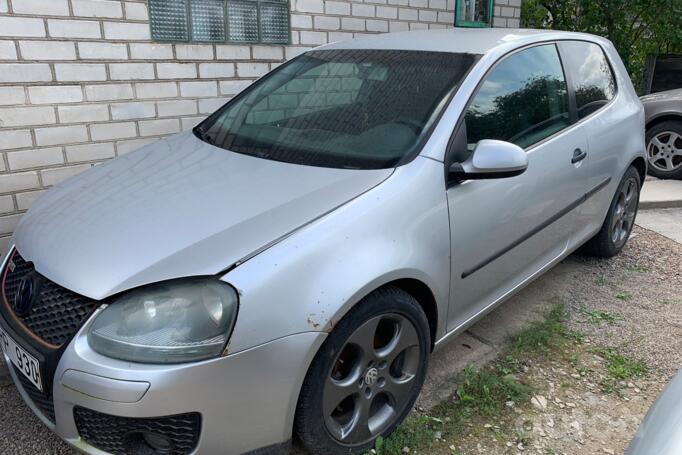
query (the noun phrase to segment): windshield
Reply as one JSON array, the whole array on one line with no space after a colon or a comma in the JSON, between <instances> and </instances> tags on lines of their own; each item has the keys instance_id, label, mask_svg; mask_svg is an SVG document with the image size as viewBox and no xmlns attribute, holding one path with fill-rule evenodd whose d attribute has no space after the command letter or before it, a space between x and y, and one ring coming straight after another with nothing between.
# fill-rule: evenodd
<instances>
[{"instance_id":1,"label":"windshield","mask_svg":"<svg viewBox=\"0 0 682 455\"><path fill-rule=\"evenodd\" d=\"M210 143L231 151L279 161L325 167L372 169L393 167L416 151L449 97L475 60L475 55L436 52L362 49L358 50L326 50L309 52L280 67L254 84L210 117L195 130L198 137Z\"/></svg>"}]
</instances>

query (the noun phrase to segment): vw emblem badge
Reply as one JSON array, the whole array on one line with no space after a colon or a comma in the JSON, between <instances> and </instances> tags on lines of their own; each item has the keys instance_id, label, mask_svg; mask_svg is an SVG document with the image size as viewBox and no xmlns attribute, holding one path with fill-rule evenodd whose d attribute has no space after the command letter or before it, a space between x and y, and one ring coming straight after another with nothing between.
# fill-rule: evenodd
<instances>
[{"instance_id":1,"label":"vw emblem badge","mask_svg":"<svg viewBox=\"0 0 682 455\"><path fill-rule=\"evenodd\" d=\"M14 309L17 316L22 317L28 315L31 311L36 293L36 282L33 275L29 274L24 277L20 282L17 292L14 299Z\"/></svg>"},{"instance_id":2,"label":"vw emblem badge","mask_svg":"<svg viewBox=\"0 0 682 455\"><path fill-rule=\"evenodd\" d=\"M375 368L370 368L366 373L364 379L365 384L369 386L370 386L374 385L377 381L378 377L378 370Z\"/></svg>"}]
</instances>

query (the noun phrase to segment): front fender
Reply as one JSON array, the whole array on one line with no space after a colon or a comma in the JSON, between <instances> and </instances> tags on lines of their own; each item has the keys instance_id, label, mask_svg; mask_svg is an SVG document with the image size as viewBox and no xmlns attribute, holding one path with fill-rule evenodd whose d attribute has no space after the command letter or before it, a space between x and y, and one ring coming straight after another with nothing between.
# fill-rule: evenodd
<instances>
[{"instance_id":1,"label":"front fender","mask_svg":"<svg viewBox=\"0 0 682 455\"><path fill-rule=\"evenodd\" d=\"M348 310L371 291L393 280L408 278L420 280L430 288L437 303L439 316L437 336L443 333L449 295L450 251L449 221L443 177L443 164L426 158L419 157L409 164L401 167L385 182L314 222L227 273L223 278L238 290L240 297L239 315L228 349L233 353L291 334L306 332L329 332Z\"/></svg>"}]
</instances>

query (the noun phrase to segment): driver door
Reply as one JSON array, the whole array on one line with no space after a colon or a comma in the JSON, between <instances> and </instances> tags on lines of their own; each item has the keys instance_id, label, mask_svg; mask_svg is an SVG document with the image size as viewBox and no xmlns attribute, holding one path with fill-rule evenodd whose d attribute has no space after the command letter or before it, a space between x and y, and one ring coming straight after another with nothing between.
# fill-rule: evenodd
<instances>
[{"instance_id":1,"label":"driver door","mask_svg":"<svg viewBox=\"0 0 682 455\"><path fill-rule=\"evenodd\" d=\"M448 331L457 329L508 295L543 268L565 253L578 219L576 206L585 194L588 176L587 147L586 137L581 127L573 124L566 81L556 44L545 44L523 49L505 57L488 72L472 99L456 134L459 139L459 148L453 155L456 162L468 159L480 139L496 139L516 143L528 153L528 169L517 177L463 181L447 189L451 231L451 281Z\"/></svg>"}]
</instances>

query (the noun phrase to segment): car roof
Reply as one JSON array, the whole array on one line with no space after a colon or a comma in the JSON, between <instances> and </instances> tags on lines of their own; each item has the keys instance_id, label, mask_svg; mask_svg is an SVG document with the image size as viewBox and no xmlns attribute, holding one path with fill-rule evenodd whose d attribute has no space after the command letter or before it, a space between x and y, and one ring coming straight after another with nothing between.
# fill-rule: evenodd
<instances>
[{"instance_id":1,"label":"car roof","mask_svg":"<svg viewBox=\"0 0 682 455\"><path fill-rule=\"evenodd\" d=\"M599 42L602 38L592 35L579 33L531 29L486 28L449 28L451 29L417 30L404 32L380 34L327 44L315 49L382 49L427 51L480 54L485 54L499 47L519 47L536 42L556 40L575 39Z\"/></svg>"}]
</instances>

